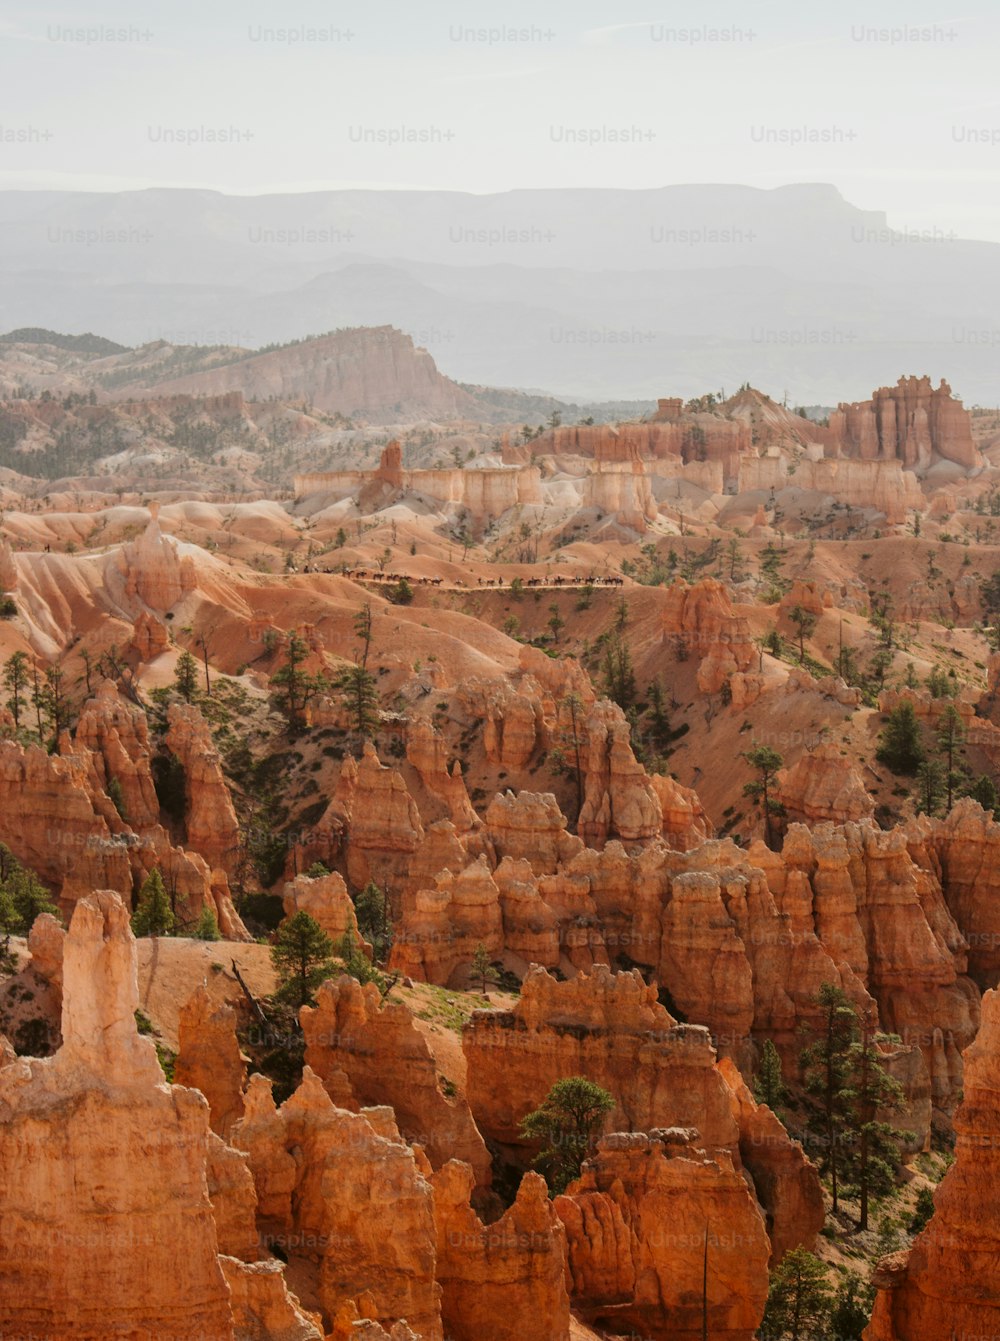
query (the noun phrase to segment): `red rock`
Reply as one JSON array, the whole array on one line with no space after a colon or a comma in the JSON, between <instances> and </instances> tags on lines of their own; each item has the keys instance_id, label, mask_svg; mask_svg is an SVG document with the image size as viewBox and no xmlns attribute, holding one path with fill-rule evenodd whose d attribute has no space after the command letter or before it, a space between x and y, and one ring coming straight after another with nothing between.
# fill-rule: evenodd
<instances>
[{"instance_id":1,"label":"red rock","mask_svg":"<svg viewBox=\"0 0 1000 1341\"><path fill-rule=\"evenodd\" d=\"M176 704L169 707L166 745L180 761L185 774L185 844L197 852L212 866L232 876L239 858L240 830L231 795L223 773L221 758L212 741L210 729L198 709L194 706Z\"/></svg>"},{"instance_id":2,"label":"red rock","mask_svg":"<svg viewBox=\"0 0 1000 1341\"><path fill-rule=\"evenodd\" d=\"M125 907L115 893L99 892L78 902L66 941L64 961L63 1046L52 1059L19 1061L0 1070L0 1330L14 1335L40 1334L54 1341L103 1341L107 1336L198 1335L216 1341L231 1341L233 1334L227 1286L218 1262L216 1231L205 1175L209 1136L207 1104L197 1092L165 1085L152 1042L137 1035L133 1013L138 1004L135 950Z\"/></svg>"},{"instance_id":3,"label":"red rock","mask_svg":"<svg viewBox=\"0 0 1000 1341\"><path fill-rule=\"evenodd\" d=\"M574 1307L596 1326L666 1341L752 1341L762 1317L767 1293L767 1264L770 1248L761 1212L731 1157L722 1151L707 1155L685 1130L617 1133L602 1139L582 1175L554 1205L567 1230L571 1297ZM703 1286L707 1235L707 1332L703 1332Z\"/></svg>"},{"instance_id":4,"label":"red rock","mask_svg":"<svg viewBox=\"0 0 1000 1341\"><path fill-rule=\"evenodd\" d=\"M364 987L344 974L338 980L325 982L317 993L315 1008L303 1007L300 1016L306 1043L306 1064L325 1082L332 1073L346 1075L355 1098L364 1106L388 1105L394 1112L398 1129L407 1140L420 1144L434 1168L439 1168L453 1158L471 1165L477 1185L488 1186L491 1177L489 1156L464 1097L447 1098L439 1087L437 1066L424 1035L416 1028L409 1008L401 1003L382 1002L374 983Z\"/></svg>"},{"instance_id":5,"label":"red rock","mask_svg":"<svg viewBox=\"0 0 1000 1341\"><path fill-rule=\"evenodd\" d=\"M557 1079L568 1075L583 1074L609 1090L617 1103L607 1125L639 1129L661 1122L697 1127L707 1148L735 1149L739 1138L726 1085L718 1072L708 1030L676 1024L637 972L611 973L603 965L563 983L536 967L525 978L517 1005L512 1011L475 1011L462 1034L468 1074L468 1099L479 1128L487 1138L516 1149L524 1146L518 1130L521 1119L539 1105ZM496 1075L503 1074L503 1087L496 1086Z\"/></svg>"},{"instance_id":6,"label":"red rock","mask_svg":"<svg viewBox=\"0 0 1000 1341\"><path fill-rule=\"evenodd\" d=\"M246 1079L246 1067L235 1032L236 1013L227 1004L214 1002L206 987L202 985L181 1008L179 1019L178 1052L174 1069L175 1083L201 1090L209 1103L212 1131L226 1138L233 1125L243 1114L243 1090Z\"/></svg>"},{"instance_id":7,"label":"red rock","mask_svg":"<svg viewBox=\"0 0 1000 1341\"><path fill-rule=\"evenodd\" d=\"M455 1341L478 1341L488 1335L492 1341L520 1341L529 1336L540 1341L569 1341L569 1302L565 1282L566 1260L565 1230L548 1197L547 1185L537 1173L527 1173L521 1181L515 1201L503 1216L486 1226L469 1206L474 1180L470 1167L454 1160L433 1175L437 1240L437 1277L442 1289L442 1316L447 1335Z\"/></svg>"},{"instance_id":8,"label":"red rock","mask_svg":"<svg viewBox=\"0 0 1000 1341\"><path fill-rule=\"evenodd\" d=\"M1000 1173L1000 995L992 990L983 997L981 1030L965 1054L965 1088L963 1102L955 1117L956 1144L955 1162L934 1194L934 1214L909 1251L884 1259L874 1277L879 1290L865 1341L921 1341L933 1337L990 1337L1000 1333L1000 1215L995 1190Z\"/></svg>"}]
</instances>

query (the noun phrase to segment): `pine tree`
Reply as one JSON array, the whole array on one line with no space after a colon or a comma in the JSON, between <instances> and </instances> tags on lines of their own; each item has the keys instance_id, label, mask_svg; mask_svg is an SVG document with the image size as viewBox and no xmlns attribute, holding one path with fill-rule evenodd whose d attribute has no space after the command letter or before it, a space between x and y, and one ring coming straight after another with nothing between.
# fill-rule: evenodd
<instances>
[{"instance_id":1,"label":"pine tree","mask_svg":"<svg viewBox=\"0 0 1000 1341\"><path fill-rule=\"evenodd\" d=\"M605 646L602 689L605 695L626 711L634 704L636 694L634 673L630 651L619 633L608 638Z\"/></svg>"},{"instance_id":2,"label":"pine tree","mask_svg":"<svg viewBox=\"0 0 1000 1341\"><path fill-rule=\"evenodd\" d=\"M526 1115L520 1125L521 1137L526 1140L541 1142L542 1148L534 1162L548 1170L547 1179L552 1192L562 1192L568 1184L579 1175L583 1162L591 1152L595 1140L608 1114L616 1106L612 1095L594 1082L583 1076L561 1078L554 1084L538 1109Z\"/></svg>"},{"instance_id":3,"label":"pine tree","mask_svg":"<svg viewBox=\"0 0 1000 1341\"><path fill-rule=\"evenodd\" d=\"M337 946L336 954L341 963L343 971L363 985L373 981L381 987L383 980L382 976L365 954L351 930L347 930Z\"/></svg>"},{"instance_id":4,"label":"pine tree","mask_svg":"<svg viewBox=\"0 0 1000 1341\"><path fill-rule=\"evenodd\" d=\"M361 663L347 668L338 675L334 683L344 699L350 712L353 729L361 736L369 738L374 735L379 723L379 704L375 678Z\"/></svg>"},{"instance_id":5,"label":"pine tree","mask_svg":"<svg viewBox=\"0 0 1000 1341\"><path fill-rule=\"evenodd\" d=\"M198 672L198 665L193 655L188 651L183 651L178 658L175 669L174 688L186 702L191 702L197 690Z\"/></svg>"},{"instance_id":6,"label":"pine tree","mask_svg":"<svg viewBox=\"0 0 1000 1341\"><path fill-rule=\"evenodd\" d=\"M487 950L483 943L479 942L475 947L470 974L472 982L479 985L483 996L487 996L488 984L499 982L499 974L492 964Z\"/></svg>"},{"instance_id":7,"label":"pine tree","mask_svg":"<svg viewBox=\"0 0 1000 1341\"><path fill-rule=\"evenodd\" d=\"M140 889L137 907L132 917L132 930L137 937L150 936L168 936L173 932L175 925L175 917L160 873L157 867L152 869Z\"/></svg>"},{"instance_id":8,"label":"pine tree","mask_svg":"<svg viewBox=\"0 0 1000 1341\"><path fill-rule=\"evenodd\" d=\"M949 703L940 716L937 733L937 743L945 765L944 780L946 796L946 812L950 813L954 803L955 791L964 779L958 765L958 757L966 737L965 729L960 715L954 703Z\"/></svg>"},{"instance_id":9,"label":"pine tree","mask_svg":"<svg viewBox=\"0 0 1000 1341\"><path fill-rule=\"evenodd\" d=\"M988 815L992 816L1000 804L1000 796L994 783L990 777L984 774L977 779L968 787L966 794L981 805Z\"/></svg>"},{"instance_id":10,"label":"pine tree","mask_svg":"<svg viewBox=\"0 0 1000 1341\"><path fill-rule=\"evenodd\" d=\"M937 813L945 792L945 773L942 765L937 759L925 759L918 767L916 777L919 790L918 803L918 810L932 816Z\"/></svg>"},{"instance_id":11,"label":"pine tree","mask_svg":"<svg viewBox=\"0 0 1000 1341\"><path fill-rule=\"evenodd\" d=\"M321 983L335 973L333 942L329 936L307 912L300 910L280 925L271 948L271 958L280 983L276 996L278 1000L292 1005L297 1008L312 1002L315 991Z\"/></svg>"},{"instance_id":12,"label":"pine tree","mask_svg":"<svg viewBox=\"0 0 1000 1341\"><path fill-rule=\"evenodd\" d=\"M891 711L887 722L880 735L876 758L897 774L914 775L925 756L919 725L912 702L904 700Z\"/></svg>"},{"instance_id":13,"label":"pine tree","mask_svg":"<svg viewBox=\"0 0 1000 1341\"><path fill-rule=\"evenodd\" d=\"M827 1280L827 1266L802 1246L788 1251L772 1274L766 1308L759 1335L767 1341L802 1341L826 1334L819 1330L828 1321L832 1303L832 1292Z\"/></svg>"},{"instance_id":14,"label":"pine tree","mask_svg":"<svg viewBox=\"0 0 1000 1341\"><path fill-rule=\"evenodd\" d=\"M800 605L795 605L789 613L789 619L796 626L799 646L799 658L800 664L804 663L805 657L805 639L811 635L817 624L817 616Z\"/></svg>"},{"instance_id":15,"label":"pine tree","mask_svg":"<svg viewBox=\"0 0 1000 1341\"><path fill-rule=\"evenodd\" d=\"M887 1073L882 1063L878 1044L887 1039L866 1024L859 1038L851 1046L848 1053L850 1080L847 1094L851 1122L857 1139L852 1144L852 1171L857 1180L860 1198L859 1231L868 1229L870 1196L891 1190L899 1160L899 1145L908 1134L895 1129L881 1118L883 1114L902 1110L905 1095L901 1084Z\"/></svg>"},{"instance_id":16,"label":"pine tree","mask_svg":"<svg viewBox=\"0 0 1000 1341\"><path fill-rule=\"evenodd\" d=\"M763 1046L760 1066L754 1078L753 1091L757 1102L766 1105L776 1113L788 1093L784 1083L781 1058L772 1040L766 1039Z\"/></svg>"},{"instance_id":17,"label":"pine tree","mask_svg":"<svg viewBox=\"0 0 1000 1341\"><path fill-rule=\"evenodd\" d=\"M823 983L815 1000L819 1013L814 1040L801 1054L805 1090L812 1102L814 1110L807 1124L821 1151L820 1166L831 1175L832 1209L836 1215L839 1207L839 1176L842 1164L841 1149L849 1139L851 1054L858 1032L856 1012L843 990L833 983Z\"/></svg>"},{"instance_id":18,"label":"pine tree","mask_svg":"<svg viewBox=\"0 0 1000 1341\"><path fill-rule=\"evenodd\" d=\"M15 934L27 935L38 917L45 913L58 917L58 911L47 890L35 873L21 864L6 845L0 843L0 888L10 901L15 921L13 929Z\"/></svg>"},{"instance_id":19,"label":"pine tree","mask_svg":"<svg viewBox=\"0 0 1000 1341\"><path fill-rule=\"evenodd\" d=\"M12 654L5 666L3 676L3 683L8 695L6 704L14 719L16 729L20 729L22 711L26 704L24 695L29 683L27 654L19 651Z\"/></svg>"},{"instance_id":20,"label":"pine tree","mask_svg":"<svg viewBox=\"0 0 1000 1341\"><path fill-rule=\"evenodd\" d=\"M393 930L388 893L373 882L369 882L359 893L355 902L355 910L361 937L372 944L374 957L378 962L383 963L387 960L393 941Z\"/></svg>"},{"instance_id":21,"label":"pine tree","mask_svg":"<svg viewBox=\"0 0 1000 1341\"><path fill-rule=\"evenodd\" d=\"M324 675L313 675L301 669L309 654L308 644L295 630L289 634L285 647L285 662L271 677L272 690L279 707L284 714L292 732L300 731L304 727L306 706L316 695L328 686Z\"/></svg>"},{"instance_id":22,"label":"pine tree","mask_svg":"<svg viewBox=\"0 0 1000 1341\"><path fill-rule=\"evenodd\" d=\"M214 942L222 940L214 909L207 902L203 907L198 921L192 933L194 939L210 942Z\"/></svg>"},{"instance_id":23,"label":"pine tree","mask_svg":"<svg viewBox=\"0 0 1000 1341\"><path fill-rule=\"evenodd\" d=\"M780 770L784 762L783 757L768 746L756 744L741 756L758 772L758 778L744 785L743 794L758 801L763 810L765 825L765 838L768 847L774 847L773 816L783 814L782 806L771 798L771 788L775 774Z\"/></svg>"}]
</instances>

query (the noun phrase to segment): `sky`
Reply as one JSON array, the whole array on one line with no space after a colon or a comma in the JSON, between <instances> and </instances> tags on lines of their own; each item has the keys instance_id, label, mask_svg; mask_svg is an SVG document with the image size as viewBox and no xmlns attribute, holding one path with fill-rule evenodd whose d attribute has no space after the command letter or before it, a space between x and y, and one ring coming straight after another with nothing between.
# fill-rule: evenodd
<instances>
[{"instance_id":1,"label":"sky","mask_svg":"<svg viewBox=\"0 0 1000 1341\"><path fill-rule=\"evenodd\" d=\"M795 182L831 182L856 206L887 211L891 226L1000 241L1000 5L973 0L951 11L942 3L678 3L638 0L484 4L369 0L365 5L248 0L177 0L173 3L20 4L0 5L0 187L115 191L153 186L197 187L242 194L352 187L433 188L481 193L554 186L645 187L700 182L774 186Z\"/></svg>"}]
</instances>

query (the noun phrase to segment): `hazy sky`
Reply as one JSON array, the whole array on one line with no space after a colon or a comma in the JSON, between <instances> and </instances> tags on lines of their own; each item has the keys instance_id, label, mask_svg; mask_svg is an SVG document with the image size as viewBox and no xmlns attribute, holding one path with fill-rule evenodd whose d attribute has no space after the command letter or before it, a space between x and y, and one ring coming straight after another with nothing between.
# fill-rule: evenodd
<instances>
[{"instance_id":1,"label":"hazy sky","mask_svg":"<svg viewBox=\"0 0 1000 1341\"><path fill-rule=\"evenodd\" d=\"M888 211L891 224L1000 240L1000 12L994 1L972 0L953 13L934 3L661 3L646 0L480 3L261 3L256 0L186 0L142 6L121 1L63 6L4 4L0 27L0 186L115 190L153 185L195 186L245 193L355 186L447 188L481 193L519 187L582 185L637 187L690 182L734 182L763 186L802 181L831 181L856 205Z\"/></svg>"}]
</instances>

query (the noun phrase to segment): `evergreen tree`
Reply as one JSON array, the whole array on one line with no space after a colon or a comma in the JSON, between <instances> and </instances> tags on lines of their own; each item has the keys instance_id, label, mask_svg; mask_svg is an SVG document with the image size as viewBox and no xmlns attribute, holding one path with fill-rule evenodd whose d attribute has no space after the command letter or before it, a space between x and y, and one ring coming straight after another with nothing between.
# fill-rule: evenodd
<instances>
[{"instance_id":1,"label":"evergreen tree","mask_svg":"<svg viewBox=\"0 0 1000 1341\"><path fill-rule=\"evenodd\" d=\"M937 813L945 792L945 773L942 765L937 759L925 759L917 769L917 780L919 792L918 801L918 810L933 816Z\"/></svg>"},{"instance_id":2,"label":"evergreen tree","mask_svg":"<svg viewBox=\"0 0 1000 1341\"><path fill-rule=\"evenodd\" d=\"M829 1321L832 1302L832 1292L827 1280L827 1266L802 1246L788 1251L772 1273L765 1312L759 1335L767 1341L801 1341L825 1335L824 1325Z\"/></svg>"},{"instance_id":3,"label":"evergreen tree","mask_svg":"<svg viewBox=\"0 0 1000 1341\"><path fill-rule=\"evenodd\" d=\"M1000 803L996 786L988 775L982 775L967 788L966 794L981 805L988 815L992 816Z\"/></svg>"},{"instance_id":4,"label":"evergreen tree","mask_svg":"<svg viewBox=\"0 0 1000 1341\"><path fill-rule=\"evenodd\" d=\"M757 801L761 806L764 815L766 844L770 849L774 847L773 816L783 814L783 809L779 803L773 800L771 792L774 777L784 764L783 757L776 751L765 745L754 744L751 749L743 753L742 757L758 772L758 778L744 785L743 794Z\"/></svg>"},{"instance_id":5,"label":"evergreen tree","mask_svg":"<svg viewBox=\"0 0 1000 1341\"><path fill-rule=\"evenodd\" d=\"M583 1076L561 1078L554 1084L538 1109L526 1115L520 1125L521 1136L528 1141L541 1141L542 1148L534 1162L547 1170L547 1179L551 1192L562 1192L571 1181L579 1176L583 1162L591 1152L596 1138L608 1114L615 1106L613 1096L600 1086Z\"/></svg>"},{"instance_id":6,"label":"evergreen tree","mask_svg":"<svg viewBox=\"0 0 1000 1341\"><path fill-rule=\"evenodd\" d=\"M222 940L214 909L207 902L203 907L197 923L192 933L193 938L209 942L214 942Z\"/></svg>"},{"instance_id":7,"label":"evergreen tree","mask_svg":"<svg viewBox=\"0 0 1000 1341\"><path fill-rule=\"evenodd\" d=\"M488 984L499 982L499 974L490 961L489 954L483 943L479 942L475 947L470 974L472 982L479 985L483 996L487 996Z\"/></svg>"},{"instance_id":8,"label":"evergreen tree","mask_svg":"<svg viewBox=\"0 0 1000 1341\"><path fill-rule=\"evenodd\" d=\"M813 1040L801 1053L805 1090L814 1108L807 1125L821 1152L820 1167L831 1176L832 1210L836 1214L839 1208L839 1177L843 1162L841 1152L850 1139L852 1047L856 1041L858 1028L855 1010L841 988L831 983L823 983L815 1001L820 1013Z\"/></svg>"},{"instance_id":9,"label":"evergreen tree","mask_svg":"<svg viewBox=\"0 0 1000 1341\"><path fill-rule=\"evenodd\" d=\"M3 675L3 684L8 694L6 705L14 719L16 729L20 729L22 711L26 705L25 692L29 685L28 658L24 652L19 651L12 654L6 663Z\"/></svg>"},{"instance_id":10,"label":"evergreen tree","mask_svg":"<svg viewBox=\"0 0 1000 1341\"><path fill-rule=\"evenodd\" d=\"M799 649L799 659L801 665L805 659L805 639L811 635L817 624L817 616L797 603L789 613L789 619L796 626Z\"/></svg>"},{"instance_id":11,"label":"evergreen tree","mask_svg":"<svg viewBox=\"0 0 1000 1341\"><path fill-rule=\"evenodd\" d=\"M912 702L904 699L890 712L887 722L880 735L876 758L897 774L914 775L925 756L920 730Z\"/></svg>"},{"instance_id":12,"label":"evergreen tree","mask_svg":"<svg viewBox=\"0 0 1000 1341\"><path fill-rule=\"evenodd\" d=\"M965 729L960 715L954 703L949 703L940 716L937 733L937 743L945 766L944 779L946 798L946 812L950 813L953 805L956 790L963 780L963 775L959 768L959 756L966 737Z\"/></svg>"},{"instance_id":13,"label":"evergreen tree","mask_svg":"<svg viewBox=\"0 0 1000 1341\"><path fill-rule=\"evenodd\" d=\"M44 913L58 917L58 911L47 890L35 873L21 864L6 845L0 843L0 895L5 903L0 919L0 929L6 937L12 934L27 935L37 918Z\"/></svg>"},{"instance_id":14,"label":"evergreen tree","mask_svg":"<svg viewBox=\"0 0 1000 1341\"><path fill-rule=\"evenodd\" d=\"M328 686L323 675L311 675L302 668L310 652L305 640L294 630L289 634L285 647L285 663L271 676L271 682L279 708L284 713L290 729L294 732L302 729L305 722L305 709L314 696Z\"/></svg>"},{"instance_id":15,"label":"evergreen tree","mask_svg":"<svg viewBox=\"0 0 1000 1341\"><path fill-rule=\"evenodd\" d=\"M620 633L608 637L605 646L603 665L603 681L602 688L605 695L626 711L634 704L636 691L631 654Z\"/></svg>"},{"instance_id":16,"label":"evergreen tree","mask_svg":"<svg viewBox=\"0 0 1000 1341\"><path fill-rule=\"evenodd\" d=\"M856 1272L848 1271L836 1293L830 1318L832 1335L839 1341L862 1341L863 1333L869 1322L875 1297L875 1288L869 1283L864 1281Z\"/></svg>"},{"instance_id":17,"label":"evergreen tree","mask_svg":"<svg viewBox=\"0 0 1000 1341\"><path fill-rule=\"evenodd\" d=\"M331 938L307 912L300 910L279 927L271 947L271 958L280 983L276 998L297 1008L312 1002L315 991L321 983L336 972L333 962L334 947Z\"/></svg>"},{"instance_id":18,"label":"evergreen tree","mask_svg":"<svg viewBox=\"0 0 1000 1341\"><path fill-rule=\"evenodd\" d=\"M359 735L369 738L374 735L379 723L379 705L375 677L360 663L347 668L338 675L334 683L348 707L351 715L353 728Z\"/></svg>"},{"instance_id":19,"label":"evergreen tree","mask_svg":"<svg viewBox=\"0 0 1000 1341\"><path fill-rule=\"evenodd\" d=\"M858 1139L852 1144L852 1172L857 1181L860 1199L859 1230L868 1230L870 1196L883 1194L891 1189L899 1159L899 1146L905 1135L880 1118L884 1113L901 1111L905 1093L900 1083L887 1073L882 1063L878 1044L887 1039L866 1025L848 1052L850 1079L847 1093L851 1123Z\"/></svg>"},{"instance_id":20,"label":"evergreen tree","mask_svg":"<svg viewBox=\"0 0 1000 1341\"><path fill-rule=\"evenodd\" d=\"M772 1040L768 1039L764 1042L761 1057L761 1062L754 1078L753 1087L754 1096L758 1103L766 1105L776 1112L786 1097L787 1091L783 1078L781 1058Z\"/></svg>"},{"instance_id":21,"label":"evergreen tree","mask_svg":"<svg viewBox=\"0 0 1000 1341\"><path fill-rule=\"evenodd\" d=\"M363 939L371 943L375 958L378 962L383 963L387 960L393 941L393 929L388 894L374 882L369 882L359 893L355 902L355 909L360 933Z\"/></svg>"},{"instance_id":22,"label":"evergreen tree","mask_svg":"<svg viewBox=\"0 0 1000 1341\"><path fill-rule=\"evenodd\" d=\"M198 664L191 652L184 650L178 658L175 669L174 688L186 702L191 702L197 690L198 670Z\"/></svg>"},{"instance_id":23,"label":"evergreen tree","mask_svg":"<svg viewBox=\"0 0 1000 1341\"><path fill-rule=\"evenodd\" d=\"M132 917L132 930L137 937L145 937L168 936L174 931L175 919L171 904L158 868L153 868L140 889L137 907Z\"/></svg>"},{"instance_id":24,"label":"evergreen tree","mask_svg":"<svg viewBox=\"0 0 1000 1341\"><path fill-rule=\"evenodd\" d=\"M365 954L352 932L348 929L338 944L336 954L341 963L343 971L363 985L373 981L381 987L383 981L382 976Z\"/></svg>"}]
</instances>

